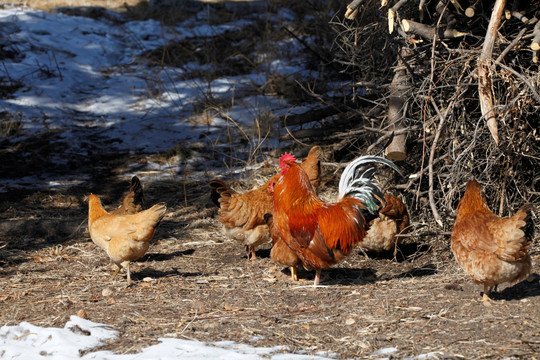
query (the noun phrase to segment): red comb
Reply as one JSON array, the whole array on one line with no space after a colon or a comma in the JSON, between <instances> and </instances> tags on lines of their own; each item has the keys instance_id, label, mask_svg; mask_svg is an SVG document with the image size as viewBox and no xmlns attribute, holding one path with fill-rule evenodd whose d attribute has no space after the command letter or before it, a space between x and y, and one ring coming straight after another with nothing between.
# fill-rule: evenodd
<instances>
[{"instance_id":1,"label":"red comb","mask_svg":"<svg viewBox=\"0 0 540 360\"><path fill-rule=\"evenodd\" d=\"M288 161L292 161L295 162L296 160L295 156L291 154L287 153L284 153L280 158L280 167L282 168L284 167L284 163Z\"/></svg>"}]
</instances>

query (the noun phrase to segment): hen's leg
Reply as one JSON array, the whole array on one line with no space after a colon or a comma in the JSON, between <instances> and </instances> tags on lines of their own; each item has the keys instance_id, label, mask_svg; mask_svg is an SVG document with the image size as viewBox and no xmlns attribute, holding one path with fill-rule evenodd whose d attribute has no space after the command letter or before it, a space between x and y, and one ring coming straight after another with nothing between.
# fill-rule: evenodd
<instances>
[{"instance_id":1,"label":"hen's leg","mask_svg":"<svg viewBox=\"0 0 540 360\"><path fill-rule=\"evenodd\" d=\"M491 300L489 296L490 292L489 286L486 284L484 284L484 289L482 301L486 302Z\"/></svg>"},{"instance_id":2,"label":"hen's leg","mask_svg":"<svg viewBox=\"0 0 540 360\"><path fill-rule=\"evenodd\" d=\"M124 266L126 266L127 276L127 287L130 287L132 283L130 273L130 262L126 262L128 263Z\"/></svg>"},{"instance_id":3,"label":"hen's leg","mask_svg":"<svg viewBox=\"0 0 540 360\"><path fill-rule=\"evenodd\" d=\"M250 246L251 258L252 261L255 261L256 257L256 255L255 248L252 246Z\"/></svg>"},{"instance_id":4,"label":"hen's leg","mask_svg":"<svg viewBox=\"0 0 540 360\"><path fill-rule=\"evenodd\" d=\"M321 269L318 269L317 271L316 269L316 273L314 282L314 286L318 286L320 283Z\"/></svg>"},{"instance_id":5,"label":"hen's leg","mask_svg":"<svg viewBox=\"0 0 540 360\"><path fill-rule=\"evenodd\" d=\"M117 268L112 275L112 280L115 281L116 277L121 269L121 266L119 264L115 264Z\"/></svg>"},{"instance_id":6,"label":"hen's leg","mask_svg":"<svg viewBox=\"0 0 540 360\"><path fill-rule=\"evenodd\" d=\"M254 260L255 254L254 248L253 247L249 245L245 245L245 249L247 254L247 259L249 263L250 260Z\"/></svg>"},{"instance_id":7,"label":"hen's leg","mask_svg":"<svg viewBox=\"0 0 540 360\"><path fill-rule=\"evenodd\" d=\"M290 267L291 277L293 281L298 281L298 278L295 265Z\"/></svg>"}]
</instances>

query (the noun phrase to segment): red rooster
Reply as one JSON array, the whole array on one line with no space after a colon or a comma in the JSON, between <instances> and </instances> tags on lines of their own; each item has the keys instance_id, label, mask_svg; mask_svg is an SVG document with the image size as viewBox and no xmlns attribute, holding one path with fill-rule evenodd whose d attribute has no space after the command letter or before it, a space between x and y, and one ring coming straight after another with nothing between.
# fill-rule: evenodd
<instances>
[{"instance_id":1,"label":"red rooster","mask_svg":"<svg viewBox=\"0 0 540 360\"><path fill-rule=\"evenodd\" d=\"M280 159L281 174L277 182L270 183L269 192L273 193L273 223L272 236L281 238L297 255L306 269L316 270L314 285L319 285L321 271L335 264L348 255L353 247L362 241L366 234L366 225L370 220L378 215L378 210L384 207L384 196L377 183L373 181L376 163L386 164L401 174L398 168L389 160L375 156L363 156L352 161L344 170L339 183L339 202L331 204L325 202L318 198L305 172L296 162L294 156L286 153Z\"/></svg>"}]
</instances>

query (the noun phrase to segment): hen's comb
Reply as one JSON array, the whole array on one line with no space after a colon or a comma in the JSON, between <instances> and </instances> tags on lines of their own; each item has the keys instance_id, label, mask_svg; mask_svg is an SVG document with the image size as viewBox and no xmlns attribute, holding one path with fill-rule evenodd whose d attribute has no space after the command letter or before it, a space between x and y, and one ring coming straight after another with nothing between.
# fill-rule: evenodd
<instances>
[{"instance_id":1,"label":"hen's comb","mask_svg":"<svg viewBox=\"0 0 540 360\"><path fill-rule=\"evenodd\" d=\"M296 160L295 156L291 154L287 153L284 153L280 158L280 168L283 168L285 164L285 162L290 161L291 161L295 162Z\"/></svg>"}]
</instances>

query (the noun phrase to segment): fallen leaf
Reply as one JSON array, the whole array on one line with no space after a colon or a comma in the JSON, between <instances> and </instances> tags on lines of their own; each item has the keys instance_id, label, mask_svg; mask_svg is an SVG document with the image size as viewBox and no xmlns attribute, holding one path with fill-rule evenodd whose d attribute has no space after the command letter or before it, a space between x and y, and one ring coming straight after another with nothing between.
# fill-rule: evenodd
<instances>
[{"instance_id":1,"label":"fallen leaf","mask_svg":"<svg viewBox=\"0 0 540 360\"><path fill-rule=\"evenodd\" d=\"M85 310L83 309L81 309L77 311L76 315L81 318L87 320L88 318L88 316Z\"/></svg>"}]
</instances>

